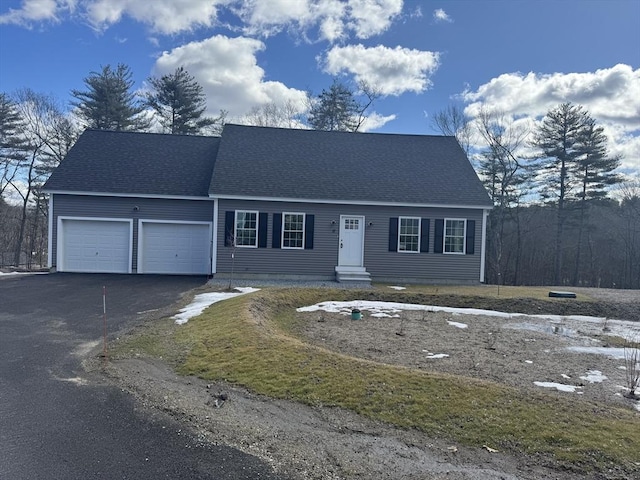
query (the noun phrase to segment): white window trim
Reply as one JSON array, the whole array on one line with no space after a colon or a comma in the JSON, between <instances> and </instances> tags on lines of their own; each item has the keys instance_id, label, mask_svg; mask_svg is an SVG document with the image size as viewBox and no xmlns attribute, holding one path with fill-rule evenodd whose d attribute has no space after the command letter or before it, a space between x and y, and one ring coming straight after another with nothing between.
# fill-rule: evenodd
<instances>
[{"instance_id":1,"label":"white window trim","mask_svg":"<svg viewBox=\"0 0 640 480\"><path fill-rule=\"evenodd\" d=\"M442 249L444 254L451 255L464 255L466 251L466 236L467 222L466 218L445 218L443 228L443 247ZM463 243L461 252L446 252L447 224L450 221L463 221Z\"/></svg>"},{"instance_id":2,"label":"white window trim","mask_svg":"<svg viewBox=\"0 0 640 480\"><path fill-rule=\"evenodd\" d=\"M398 230L397 251L398 253L409 254L416 254L420 253L421 243L421 217L398 216ZM418 239L418 246L416 251L400 250L400 246L401 244L400 240L401 232L401 227L402 219L418 220L418 234L417 232Z\"/></svg>"},{"instance_id":3,"label":"white window trim","mask_svg":"<svg viewBox=\"0 0 640 480\"><path fill-rule=\"evenodd\" d=\"M306 234L306 214L301 212L282 212L281 229L281 249L304 250ZM285 246L284 244L285 238L284 234L285 230L285 215L302 215L302 246L298 247Z\"/></svg>"},{"instance_id":4,"label":"white window trim","mask_svg":"<svg viewBox=\"0 0 640 480\"><path fill-rule=\"evenodd\" d=\"M234 225L234 239L235 247L240 248L258 248L259 238L258 239L259 233L259 211L245 210L235 210ZM256 218L256 225L255 232L256 230L255 241L255 245L239 245L237 242L238 234L237 236L238 228L238 213L248 213L255 214Z\"/></svg>"}]
</instances>

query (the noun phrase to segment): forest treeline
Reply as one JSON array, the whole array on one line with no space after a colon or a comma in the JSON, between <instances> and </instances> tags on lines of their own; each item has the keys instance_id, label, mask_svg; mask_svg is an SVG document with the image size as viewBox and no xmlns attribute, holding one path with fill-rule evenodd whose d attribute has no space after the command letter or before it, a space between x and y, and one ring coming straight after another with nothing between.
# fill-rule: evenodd
<instances>
[{"instance_id":1,"label":"forest treeline","mask_svg":"<svg viewBox=\"0 0 640 480\"><path fill-rule=\"evenodd\" d=\"M640 289L640 175L622 177L619 172L621 158L610 154L604 130L582 106L566 102L549 110L541 122L515 118L485 106L471 119L461 107L451 106L433 116L431 127L443 134L454 135L471 160L495 205L487 218L486 283L516 285L566 285ZM122 64L92 72L84 79L84 89L70 91L72 100L65 107L55 98L26 89L10 94L0 92L0 266L39 268L47 265L48 197L41 191L45 181L86 128L122 131L160 132L185 135L219 135L228 115L223 111L216 117L208 116L206 97L200 84L182 66L166 76L148 78L145 91L134 91L130 68ZM361 82L353 88L335 79L330 87L315 95L308 93L305 105L271 103L255 108L233 122L254 125L359 132L365 128L368 113L380 94L374 86Z\"/></svg>"}]
</instances>

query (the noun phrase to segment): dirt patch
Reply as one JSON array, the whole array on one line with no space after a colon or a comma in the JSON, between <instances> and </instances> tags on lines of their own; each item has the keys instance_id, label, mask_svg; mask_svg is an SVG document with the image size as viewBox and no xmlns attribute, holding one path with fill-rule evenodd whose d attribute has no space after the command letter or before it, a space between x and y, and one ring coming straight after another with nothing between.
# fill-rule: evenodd
<instances>
[{"instance_id":1,"label":"dirt patch","mask_svg":"<svg viewBox=\"0 0 640 480\"><path fill-rule=\"evenodd\" d=\"M145 409L175 417L186 425L203 441L234 446L269 461L285 479L443 479L456 480L620 478L617 472L588 476L556 470L547 458L509 455L484 448L466 448L411 430L407 431L365 419L351 412L335 408L306 406L291 402L270 399L224 383L208 383L196 378L176 376L163 362L142 358L115 360L103 365L93 360L87 362L88 369L100 369L121 387L135 395ZM356 321L338 313L299 313L297 334L312 342L340 352L385 363L483 378L528 389L539 389L532 381L570 383L577 387L575 394L545 390L550 395L573 395L577 401L600 400L632 408L620 395L621 376L620 361L599 356L567 352L566 347L575 343L604 341L585 339L592 334L564 320L556 322L460 315L443 312L402 312L400 317L373 317L365 311L363 320ZM391 295L369 292L361 300L376 299L460 307L470 307L512 312L593 315L631 320L640 315L640 304L631 296L629 301L608 299L604 302L549 302L534 300L485 299L481 297L437 296L433 298ZM590 383L588 372L597 370L608 377L607 381Z\"/></svg>"},{"instance_id":2,"label":"dirt patch","mask_svg":"<svg viewBox=\"0 0 640 480\"><path fill-rule=\"evenodd\" d=\"M581 353L580 348L604 347L628 335L640 338L640 323L614 321L592 322L560 316L549 318L526 315L509 318L495 316L423 311L389 311L381 318L364 309L363 303L353 302L354 307L360 307L364 312L361 320L351 320L348 312L338 313L316 312L299 314L297 333L311 342L348 355L383 363L477 378L517 387L523 390L541 390L533 383L558 384L549 388L549 392L565 397L571 393L557 392L556 388L572 390L576 401L594 401L614 403L620 407L635 408L640 405L623 397L625 381L624 358L620 358L621 348L610 352L618 357L592 353Z\"/></svg>"}]
</instances>

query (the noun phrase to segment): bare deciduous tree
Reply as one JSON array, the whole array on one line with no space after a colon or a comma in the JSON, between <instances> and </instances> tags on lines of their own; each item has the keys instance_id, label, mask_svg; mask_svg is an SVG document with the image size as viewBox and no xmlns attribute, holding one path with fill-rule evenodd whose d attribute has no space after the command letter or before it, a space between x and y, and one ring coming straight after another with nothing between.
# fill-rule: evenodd
<instances>
[{"instance_id":1,"label":"bare deciduous tree","mask_svg":"<svg viewBox=\"0 0 640 480\"><path fill-rule=\"evenodd\" d=\"M444 109L435 113L431 120L431 127L442 134L449 136L455 136L461 146L467 155L470 154L472 135L473 136L472 120L464 111L462 107L455 105L450 105Z\"/></svg>"},{"instance_id":2,"label":"bare deciduous tree","mask_svg":"<svg viewBox=\"0 0 640 480\"><path fill-rule=\"evenodd\" d=\"M253 107L250 112L241 119L241 123L256 126L290 128L300 128L302 125L302 118L301 120L302 109L291 100L288 100L281 104L273 102L260 106Z\"/></svg>"},{"instance_id":3,"label":"bare deciduous tree","mask_svg":"<svg viewBox=\"0 0 640 480\"><path fill-rule=\"evenodd\" d=\"M487 146L479 163L479 173L494 203L494 208L490 214L489 245L492 250L491 261L489 274L499 281L504 280L503 257L503 239L505 235L505 224L508 218L518 223L517 210L526 191L524 187L530 180L531 176L524 159L522 151L530 131L525 124L517 124L503 112L482 109L476 121L477 130ZM513 281L517 281L521 241L517 240L515 253L516 263ZM521 231L518 225L514 233L520 237Z\"/></svg>"},{"instance_id":4,"label":"bare deciduous tree","mask_svg":"<svg viewBox=\"0 0 640 480\"><path fill-rule=\"evenodd\" d=\"M636 391L640 388L640 339L628 339L624 344L625 373L628 392L626 396L630 398L637 399L639 396Z\"/></svg>"},{"instance_id":5,"label":"bare deciduous tree","mask_svg":"<svg viewBox=\"0 0 640 480\"><path fill-rule=\"evenodd\" d=\"M37 93L29 89L21 89L16 94L16 100L17 110L22 120L23 128L22 132L25 142L27 154L20 163L17 175L10 183L21 199L22 212L18 236L16 243L14 263L19 265L30 203L35 194L36 200L36 207L34 211L37 224L39 212L46 213L40 191L41 187L52 171L66 155L77 138L78 132L74 125L62 112L55 99L49 96Z\"/></svg>"}]
</instances>

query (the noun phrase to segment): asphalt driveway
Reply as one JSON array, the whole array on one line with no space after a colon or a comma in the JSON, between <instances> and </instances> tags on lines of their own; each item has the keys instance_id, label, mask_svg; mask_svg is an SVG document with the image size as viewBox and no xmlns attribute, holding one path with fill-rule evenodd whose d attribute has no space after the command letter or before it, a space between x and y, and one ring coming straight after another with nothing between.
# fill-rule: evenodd
<instances>
[{"instance_id":1,"label":"asphalt driveway","mask_svg":"<svg viewBox=\"0 0 640 480\"><path fill-rule=\"evenodd\" d=\"M232 448L201 443L169 417L140 408L131 396L86 374L79 365L84 351L101 340L103 320L103 286L107 292L107 317L110 333L134 324L140 313L170 305L180 298L181 293L205 283L205 277L57 274L0 277L0 479L259 479L279 479L266 463Z\"/></svg>"}]
</instances>

